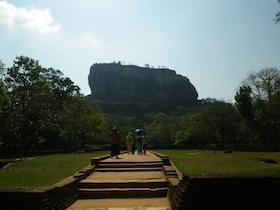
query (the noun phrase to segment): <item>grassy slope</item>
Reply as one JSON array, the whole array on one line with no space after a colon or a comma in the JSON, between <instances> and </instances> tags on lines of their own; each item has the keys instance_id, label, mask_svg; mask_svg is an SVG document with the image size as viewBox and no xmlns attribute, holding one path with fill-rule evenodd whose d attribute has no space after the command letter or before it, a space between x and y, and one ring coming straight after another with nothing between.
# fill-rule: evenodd
<instances>
[{"instance_id":1,"label":"grassy slope","mask_svg":"<svg viewBox=\"0 0 280 210\"><path fill-rule=\"evenodd\" d=\"M169 156L172 161L176 166L180 172L185 174L192 175L222 175L259 176L280 176L280 153L273 152L269 153L263 152L235 152L226 154L221 151L213 152L215 151L185 150L158 150L156 151ZM272 159L278 162L274 164L269 163L265 163L260 159Z\"/></svg>"},{"instance_id":2,"label":"grassy slope","mask_svg":"<svg viewBox=\"0 0 280 210\"><path fill-rule=\"evenodd\" d=\"M108 154L105 150L101 152L99 152L80 154L60 154L52 155L40 156L30 159L26 159L20 162L12 163L1 169L0 170L0 187L38 187L49 186L54 184L72 175L76 172L84 167L89 164L92 157L97 156Z\"/></svg>"}]
</instances>

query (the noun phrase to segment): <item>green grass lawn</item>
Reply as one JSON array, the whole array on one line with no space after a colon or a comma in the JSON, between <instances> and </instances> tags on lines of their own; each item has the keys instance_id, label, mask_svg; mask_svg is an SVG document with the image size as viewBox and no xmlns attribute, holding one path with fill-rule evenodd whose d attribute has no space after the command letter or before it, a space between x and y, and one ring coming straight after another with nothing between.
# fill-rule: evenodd
<instances>
[{"instance_id":1,"label":"green grass lawn","mask_svg":"<svg viewBox=\"0 0 280 210\"><path fill-rule=\"evenodd\" d=\"M68 177L74 175L78 171L84 167L90 164L92 157L101 156L110 153L107 151L96 151L91 153L75 154L60 154L40 156L23 160L23 161L11 163L0 170L0 187L39 187L50 186Z\"/></svg>"},{"instance_id":2,"label":"green grass lawn","mask_svg":"<svg viewBox=\"0 0 280 210\"><path fill-rule=\"evenodd\" d=\"M263 152L235 152L227 154L221 151L213 152L215 151L195 150L157 150L155 151L169 156L180 172L189 175L234 175L253 176L257 175L264 176L280 176L280 153L273 152L269 153ZM91 158L94 157L109 154L109 151L97 151L92 153L76 154L61 154L40 156L24 160L24 161L12 163L1 169L0 170L0 187L41 187L50 186L68 177L73 175L78 171L90 163ZM274 164L265 163L260 159L272 159L278 162Z\"/></svg>"},{"instance_id":3,"label":"green grass lawn","mask_svg":"<svg viewBox=\"0 0 280 210\"><path fill-rule=\"evenodd\" d=\"M181 173L191 175L222 175L245 176L280 176L280 152L239 152L235 151L232 153L227 153L227 154L222 151L189 150L157 150L157 152L170 156L169 157ZM266 163L261 160L263 159L272 159L278 162L276 163Z\"/></svg>"}]
</instances>

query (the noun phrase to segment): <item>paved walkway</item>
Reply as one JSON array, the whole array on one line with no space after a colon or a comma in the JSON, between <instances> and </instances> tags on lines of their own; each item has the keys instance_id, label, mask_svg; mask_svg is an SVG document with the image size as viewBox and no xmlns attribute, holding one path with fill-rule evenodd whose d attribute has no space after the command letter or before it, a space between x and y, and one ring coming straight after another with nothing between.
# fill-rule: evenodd
<instances>
[{"instance_id":1,"label":"paved walkway","mask_svg":"<svg viewBox=\"0 0 280 210\"><path fill-rule=\"evenodd\" d=\"M79 193L79 199L67 209L72 210L82 210L80 209L89 210L171 210L170 204L167 195L167 181L162 170L162 160L158 157L148 151L146 155L128 155L127 153L119 155L119 159L114 158L110 158L103 160L92 174L80 182Z\"/></svg>"}]
</instances>

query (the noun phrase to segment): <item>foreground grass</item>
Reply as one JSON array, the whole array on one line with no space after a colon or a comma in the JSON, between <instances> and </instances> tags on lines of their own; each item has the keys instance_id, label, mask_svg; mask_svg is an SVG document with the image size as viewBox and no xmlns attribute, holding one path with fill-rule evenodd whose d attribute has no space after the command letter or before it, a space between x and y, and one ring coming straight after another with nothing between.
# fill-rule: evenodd
<instances>
[{"instance_id":1,"label":"foreground grass","mask_svg":"<svg viewBox=\"0 0 280 210\"><path fill-rule=\"evenodd\" d=\"M12 163L1 169L0 170L0 187L39 187L50 186L70 176L87 165L90 164L91 158L94 157L103 155L108 154L108 151L96 151L96 152L80 154L60 154L40 156L32 158L25 159L24 161Z\"/></svg>"},{"instance_id":2,"label":"foreground grass","mask_svg":"<svg viewBox=\"0 0 280 210\"><path fill-rule=\"evenodd\" d=\"M226 154L222 151L217 151L191 150L159 150L155 151L169 156L172 161L180 172L185 174L202 176L203 175L222 175L245 176L280 176L280 152L235 152ZM277 161L277 163L266 163L262 161L264 159L271 159Z\"/></svg>"}]
</instances>

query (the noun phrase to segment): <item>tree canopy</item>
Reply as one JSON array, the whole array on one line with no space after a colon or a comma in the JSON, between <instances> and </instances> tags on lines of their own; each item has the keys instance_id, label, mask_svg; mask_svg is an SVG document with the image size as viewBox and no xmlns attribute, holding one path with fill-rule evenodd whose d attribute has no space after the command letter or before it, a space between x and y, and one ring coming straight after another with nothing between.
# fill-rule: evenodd
<instances>
[{"instance_id":1,"label":"tree canopy","mask_svg":"<svg viewBox=\"0 0 280 210\"><path fill-rule=\"evenodd\" d=\"M20 56L15 59L12 67L8 68L4 80L0 81L0 92L1 96L0 103L6 104L1 106L1 111L4 125L1 130L1 140L6 150L18 150L23 151L47 149L77 149L78 146L83 146L86 137L90 129L91 136L100 132L97 128L101 126L103 122L103 117L101 111L95 106L89 105L83 95L79 94L79 87L75 85L69 77L64 77L61 71L50 68L45 68L40 65L38 61L25 56ZM73 121L81 126L76 129L73 128ZM69 141L69 130L74 137ZM72 111L74 116L72 116L68 111ZM73 139L76 141L73 145ZM74 138L76 136L80 138Z\"/></svg>"}]
</instances>

